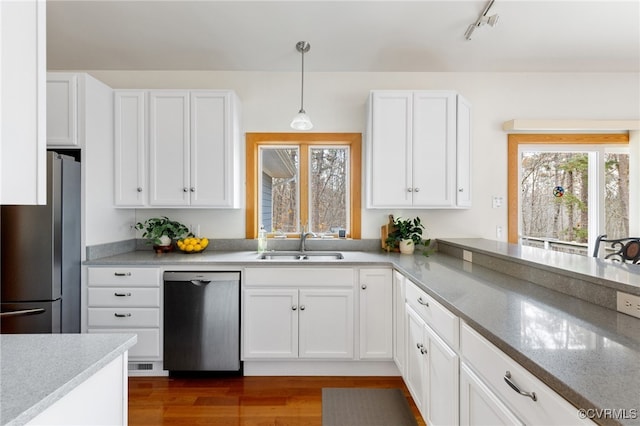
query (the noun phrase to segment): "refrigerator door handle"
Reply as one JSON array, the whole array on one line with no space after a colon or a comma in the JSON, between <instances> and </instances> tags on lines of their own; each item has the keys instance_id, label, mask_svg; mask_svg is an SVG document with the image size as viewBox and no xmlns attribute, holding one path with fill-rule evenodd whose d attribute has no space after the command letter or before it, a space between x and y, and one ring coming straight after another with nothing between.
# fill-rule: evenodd
<instances>
[{"instance_id":1,"label":"refrigerator door handle","mask_svg":"<svg viewBox=\"0 0 640 426\"><path fill-rule=\"evenodd\" d=\"M0 317L14 317L18 316L35 315L41 314L46 312L44 308L37 308L33 309L27 309L14 311L4 312L0 313Z\"/></svg>"}]
</instances>

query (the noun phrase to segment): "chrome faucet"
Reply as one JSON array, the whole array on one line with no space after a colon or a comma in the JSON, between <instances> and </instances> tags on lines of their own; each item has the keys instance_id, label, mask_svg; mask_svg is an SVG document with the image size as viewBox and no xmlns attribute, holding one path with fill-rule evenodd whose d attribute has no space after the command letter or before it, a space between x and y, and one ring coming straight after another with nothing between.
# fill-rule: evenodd
<instances>
[{"instance_id":1,"label":"chrome faucet","mask_svg":"<svg viewBox=\"0 0 640 426\"><path fill-rule=\"evenodd\" d=\"M305 250L305 242L308 236L317 237L317 236L315 233L311 232L303 232L301 233L300 242L299 252L304 252Z\"/></svg>"}]
</instances>

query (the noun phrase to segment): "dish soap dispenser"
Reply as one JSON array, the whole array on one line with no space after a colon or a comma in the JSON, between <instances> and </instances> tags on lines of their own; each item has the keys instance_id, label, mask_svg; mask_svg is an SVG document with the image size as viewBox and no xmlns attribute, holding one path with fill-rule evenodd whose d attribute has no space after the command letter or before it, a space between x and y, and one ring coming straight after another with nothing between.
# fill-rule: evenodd
<instances>
[{"instance_id":1,"label":"dish soap dispenser","mask_svg":"<svg viewBox=\"0 0 640 426\"><path fill-rule=\"evenodd\" d=\"M263 253L267 251L267 233L265 229L264 230L264 225L261 225L258 234L258 253Z\"/></svg>"}]
</instances>

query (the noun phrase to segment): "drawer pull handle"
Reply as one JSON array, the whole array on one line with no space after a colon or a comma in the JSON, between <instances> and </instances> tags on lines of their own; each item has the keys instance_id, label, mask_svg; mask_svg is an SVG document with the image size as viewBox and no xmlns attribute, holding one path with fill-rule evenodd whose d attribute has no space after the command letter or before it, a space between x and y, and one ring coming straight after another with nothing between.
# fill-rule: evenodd
<instances>
[{"instance_id":1,"label":"drawer pull handle","mask_svg":"<svg viewBox=\"0 0 640 426\"><path fill-rule=\"evenodd\" d=\"M115 272L114 275L119 277L130 276L131 276L131 272Z\"/></svg>"},{"instance_id":2,"label":"drawer pull handle","mask_svg":"<svg viewBox=\"0 0 640 426\"><path fill-rule=\"evenodd\" d=\"M520 390L520 389L511 379L511 375L510 371L506 371L504 378L504 380L513 390L521 395L529 397L534 401L537 401L537 397L535 393L536 392L527 392Z\"/></svg>"},{"instance_id":3,"label":"drawer pull handle","mask_svg":"<svg viewBox=\"0 0 640 426\"><path fill-rule=\"evenodd\" d=\"M117 292L113 294L118 297L122 297L131 296L131 293L120 293Z\"/></svg>"},{"instance_id":4,"label":"drawer pull handle","mask_svg":"<svg viewBox=\"0 0 640 426\"><path fill-rule=\"evenodd\" d=\"M423 305L427 307L429 307L429 303L428 302L423 300L422 297L419 297L417 300L419 304Z\"/></svg>"},{"instance_id":5,"label":"drawer pull handle","mask_svg":"<svg viewBox=\"0 0 640 426\"><path fill-rule=\"evenodd\" d=\"M118 313L114 313L114 316L120 318L130 317L133 315L130 313L123 313L125 314Z\"/></svg>"}]
</instances>

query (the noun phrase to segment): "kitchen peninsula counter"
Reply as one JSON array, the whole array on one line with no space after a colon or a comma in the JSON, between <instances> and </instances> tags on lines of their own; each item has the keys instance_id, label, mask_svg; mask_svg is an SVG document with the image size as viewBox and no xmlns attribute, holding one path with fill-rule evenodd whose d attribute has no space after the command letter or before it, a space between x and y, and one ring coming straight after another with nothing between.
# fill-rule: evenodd
<instances>
[{"instance_id":1,"label":"kitchen peninsula counter","mask_svg":"<svg viewBox=\"0 0 640 426\"><path fill-rule=\"evenodd\" d=\"M50 408L86 382L119 357L123 356L136 342L136 336L132 334L2 334L0 338L0 425L25 425ZM104 398L103 401L109 401L108 395L99 395L96 399ZM126 369L126 359L123 367Z\"/></svg>"},{"instance_id":2,"label":"kitchen peninsula counter","mask_svg":"<svg viewBox=\"0 0 640 426\"><path fill-rule=\"evenodd\" d=\"M528 250L518 252L510 245L478 239L442 240L460 251L460 256L450 250L446 253L441 250L427 257L417 253L413 256L379 252L344 252L344 260L322 262L258 260L257 252L206 252L198 254L173 253L158 255L150 251L138 251L85 262L92 266L134 265L181 269L199 267L206 268L239 268L258 266L332 266L341 265L353 267L392 266L411 280L491 342L579 409L619 410L626 417L616 419L603 417L594 420L600 424L640 424L640 320L605 307L552 289L554 280L571 279L570 287L584 288L589 292L595 292L594 300L598 299L601 290L625 289L633 293L639 291L640 271L623 265L613 265L597 259L572 256L570 267L564 268L557 255L540 253L532 256ZM522 277L535 274L527 268L543 267L547 283L542 285ZM521 275L515 276L507 269L494 268L483 256L509 263ZM462 249L470 250L475 256L471 262L462 260Z\"/></svg>"}]
</instances>

